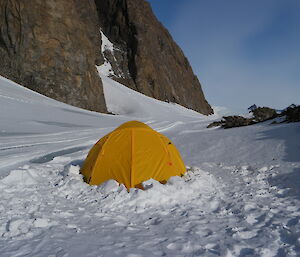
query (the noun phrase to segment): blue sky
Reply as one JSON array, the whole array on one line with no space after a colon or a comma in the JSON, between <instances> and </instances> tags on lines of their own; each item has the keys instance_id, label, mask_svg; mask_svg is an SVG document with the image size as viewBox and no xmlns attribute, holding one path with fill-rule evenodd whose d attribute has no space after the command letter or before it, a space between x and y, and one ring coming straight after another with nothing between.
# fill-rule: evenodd
<instances>
[{"instance_id":1,"label":"blue sky","mask_svg":"<svg viewBox=\"0 0 300 257\"><path fill-rule=\"evenodd\" d=\"M212 105L228 107L232 112L245 112L246 108L254 103L260 106L268 106L276 108L283 108L292 103L300 104L300 0L294 0L153 0L149 0L157 17L169 30L175 40L184 51L201 83L207 99Z\"/></svg>"}]
</instances>

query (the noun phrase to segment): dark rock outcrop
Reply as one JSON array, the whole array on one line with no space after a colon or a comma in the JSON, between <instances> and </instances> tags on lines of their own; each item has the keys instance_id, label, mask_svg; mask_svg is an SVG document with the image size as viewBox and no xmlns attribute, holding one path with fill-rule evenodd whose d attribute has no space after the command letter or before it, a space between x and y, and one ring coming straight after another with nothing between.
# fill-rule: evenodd
<instances>
[{"instance_id":1,"label":"dark rock outcrop","mask_svg":"<svg viewBox=\"0 0 300 257\"><path fill-rule=\"evenodd\" d=\"M218 127L223 125L224 123L224 121L216 121L211 123L206 127L209 128Z\"/></svg>"},{"instance_id":2,"label":"dark rock outcrop","mask_svg":"<svg viewBox=\"0 0 300 257\"><path fill-rule=\"evenodd\" d=\"M252 111L254 118L257 122L261 122L275 118L278 116L275 110L271 108L267 107L259 107Z\"/></svg>"},{"instance_id":3,"label":"dark rock outcrop","mask_svg":"<svg viewBox=\"0 0 300 257\"><path fill-rule=\"evenodd\" d=\"M223 117L224 121L222 125L223 128L231 128L236 127L247 126L253 124L254 124L253 119L249 118L245 118L241 116L227 116Z\"/></svg>"},{"instance_id":4,"label":"dark rock outcrop","mask_svg":"<svg viewBox=\"0 0 300 257\"><path fill-rule=\"evenodd\" d=\"M253 118L247 118L240 116L227 116L223 117L223 120L213 122L207 126L207 128L218 127L216 126L221 126L224 128L230 128L237 127L246 126L266 121L272 119L275 119L272 123L270 124L276 124L288 122L300 122L300 106L295 105L291 105L291 106L285 109L281 114L277 114L277 113L274 109L267 107L259 107L256 109L252 111L254 116ZM285 117L285 119L279 122L276 119L278 117Z\"/></svg>"},{"instance_id":5,"label":"dark rock outcrop","mask_svg":"<svg viewBox=\"0 0 300 257\"><path fill-rule=\"evenodd\" d=\"M221 126L226 129L227 128L229 128L238 127L251 125L269 120L278 117L278 115L275 110L267 107L259 107L251 111L252 112L254 117L250 118L246 118L241 116L224 116L222 121L216 121L208 125L207 128L213 128L211 127ZM278 122L274 121L273 122L272 124L276 124Z\"/></svg>"},{"instance_id":6,"label":"dark rock outcrop","mask_svg":"<svg viewBox=\"0 0 300 257\"><path fill-rule=\"evenodd\" d=\"M29 1L13 0L0 0L0 55L1 61L0 74L40 93L66 103L91 110L105 112L106 108L101 80L98 75L95 67L95 63L101 64L103 61L100 49L101 42L96 7L93 0L82 1L78 0L33 0Z\"/></svg>"},{"instance_id":7,"label":"dark rock outcrop","mask_svg":"<svg viewBox=\"0 0 300 257\"><path fill-rule=\"evenodd\" d=\"M210 114L214 112L205 99L199 82L192 70L188 61L180 49L173 40L168 32L155 17L148 2L141 0L95 0L98 10L101 27L104 33L117 47L115 54L117 60L117 64L112 64L115 74L119 74L120 69L122 72L121 76L117 75L115 79L124 83L129 87L135 90L160 100L174 102L204 114ZM107 59L114 59L109 57L109 53L105 54Z\"/></svg>"},{"instance_id":8,"label":"dark rock outcrop","mask_svg":"<svg viewBox=\"0 0 300 257\"><path fill-rule=\"evenodd\" d=\"M286 116L286 120L284 121L289 122L300 122L300 106L292 106L294 107L289 107L285 110L283 110L285 111L281 114Z\"/></svg>"},{"instance_id":9,"label":"dark rock outcrop","mask_svg":"<svg viewBox=\"0 0 300 257\"><path fill-rule=\"evenodd\" d=\"M224 129L231 128L245 126L251 125L257 123L251 118L247 118L240 116L224 116L222 121L216 121L208 125L207 128L210 128L218 126L222 126L222 128L226 128Z\"/></svg>"}]
</instances>

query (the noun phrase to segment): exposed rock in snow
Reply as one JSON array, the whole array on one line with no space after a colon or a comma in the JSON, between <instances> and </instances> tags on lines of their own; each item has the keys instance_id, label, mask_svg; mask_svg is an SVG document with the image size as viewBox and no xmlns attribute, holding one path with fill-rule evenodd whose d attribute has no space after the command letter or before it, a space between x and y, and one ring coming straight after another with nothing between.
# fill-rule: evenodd
<instances>
[{"instance_id":1,"label":"exposed rock in snow","mask_svg":"<svg viewBox=\"0 0 300 257\"><path fill-rule=\"evenodd\" d=\"M293 105L289 107L281 114L286 116L286 121L289 122L299 122L300 120L300 106L297 106Z\"/></svg>"},{"instance_id":2,"label":"exposed rock in snow","mask_svg":"<svg viewBox=\"0 0 300 257\"><path fill-rule=\"evenodd\" d=\"M271 119L276 118L278 116L275 110L271 108L265 107L259 107L252 111L255 121L260 122L262 122Z\"/></svg>"}]
</instances>

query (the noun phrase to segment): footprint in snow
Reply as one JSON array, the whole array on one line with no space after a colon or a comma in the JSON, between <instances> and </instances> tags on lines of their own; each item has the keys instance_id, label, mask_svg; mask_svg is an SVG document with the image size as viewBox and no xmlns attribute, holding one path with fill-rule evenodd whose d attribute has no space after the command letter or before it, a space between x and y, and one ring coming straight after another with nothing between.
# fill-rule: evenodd
<instances>
[{"instance_id":1,"label":"footprint in snow","mask_svg":"<svg viewBox=\"0 0 300 257\"><path fill-rule=\"evenodd\" d=\"M6 233L5 231L4 236L13 237L28 233L32 225L32 220L14 219L10 220L6 223L6 229L5 227Z\"/></svg>"}]
</instances>

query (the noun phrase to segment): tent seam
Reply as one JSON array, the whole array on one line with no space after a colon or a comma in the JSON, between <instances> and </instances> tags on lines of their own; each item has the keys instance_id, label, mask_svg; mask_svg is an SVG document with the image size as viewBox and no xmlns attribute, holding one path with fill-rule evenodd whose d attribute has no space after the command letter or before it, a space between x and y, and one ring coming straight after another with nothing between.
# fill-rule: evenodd
<instances>
[{"instance_id":1,"label":"tent seam","mask_svg":"<svg viewBox=\"0 0 300 257\"><path fill-rule=\"evenodd\" d=\"M172 162L169 150L168 150L163 141L161 138L161 137L159 133L156 133L156 135L159 139L159 140L163 147L165 151L169 162L171 163ZM168 140L170 141L169 138Z\"/></svg>"},{"instance_id":2,"label":"tent seam","mask_svg":"<svg viewBox=\"0 0 300 257\"><path fill-rule=\"evenodd\" d=\"M103 145L100 152L100 156L99 159L98 157L96 161L93 169L90 176L90 182L91 180L95 170L95 166L96 168L98 164L101 160L104 154L101 154L104 152L104 148L106 144L109 140L111 136L111 133L110 133L107 138L103 144Z\"/></svg>"},{"instance_id":3,"label":"tent seam","mask_svg":"<svg viewBox=\"0 0 300 257\"><path fill-rule=\"evenodd\" d=\"M131 160L131 167L130 182L130 187L134 186L133 185L133 180L134 164L134 132L132 128L131 131L131 155L132 153Z\"/></svg>"}]
</instances>

